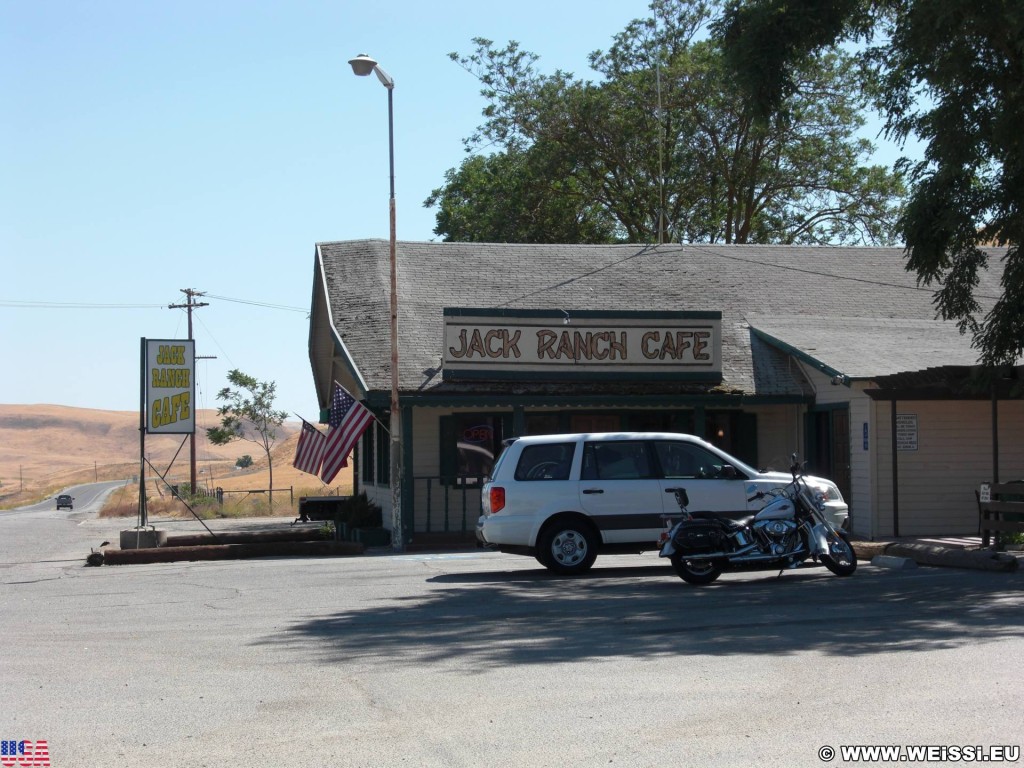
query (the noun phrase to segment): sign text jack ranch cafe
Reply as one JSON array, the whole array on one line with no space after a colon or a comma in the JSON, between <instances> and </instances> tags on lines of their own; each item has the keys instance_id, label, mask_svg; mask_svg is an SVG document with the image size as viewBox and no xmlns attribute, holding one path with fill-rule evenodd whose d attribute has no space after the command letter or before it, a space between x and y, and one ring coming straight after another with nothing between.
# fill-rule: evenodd
<instances>
[{"instance_id":1,"label":"sign text jack ranch cafe","mask_svg":"<svg viewBox=\"0 0 1024 768\"><path fill-rule=\"evenodd\" d=\"M166 340L142 339L143 371L143 408L147 416L146 427L150 434L163 433L192 434L195 429L195 419L192 404L194 400L194 342L190 340Z\"/></svg>"},{"instance_id":2,"label":"sign text jack ranch cafe","mask_svg":"<svg viewBox=\"0 0 1024 768\"><path fill-rule=\"evenodd\" d=\"M546 310L512 310L445 308L444 378L533 379L610 378L679 379L721 382L721 312L618 312Z\"/></svg>"}]
</instances>

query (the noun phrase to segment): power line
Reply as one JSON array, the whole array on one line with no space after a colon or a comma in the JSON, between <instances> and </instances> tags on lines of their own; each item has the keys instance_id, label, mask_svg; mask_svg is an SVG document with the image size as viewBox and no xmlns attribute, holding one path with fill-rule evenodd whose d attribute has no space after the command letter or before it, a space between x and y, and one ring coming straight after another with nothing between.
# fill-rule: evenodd
<instances>
[{"instance_id":1,"label":"power line","mask_svg":"<svg viewBox=\"0 0 1024 768\"><path fill-rule=\"evenodd\" d=\"M222 296L211 294L206 294L208 298L224 301L268 308L305 313L309 314L309 309L269 303L252 300L241 299Z\"/></svg>"},{"instance_id":2,"label":"power line","mask_svg":"<svg viewBox=\"0 0 1024 768\"><path fill-rule=\"evenodd\" d=\"M799 267L744 258L735 255L712 251L708 248L708 252L723 259L755 265L833 279L837 281L855 282L889 288L930 293L935 294L936 288L930 286L916 285L898 285L888 282L865 278L820 271ZM999 301L1000 297L990 296L976 292L975 297Z\"/></svg>"},{"instance_id":3,"label":"power line","mask_svg":"<svg viewBox=\"0 0 1024 768\"><path fill-rule=\"evenodd\" d=\"M107 303L71 302L0 299L0 307L46 309L162 309L168 306L164 304L129 304ZM309 314L309 308L289 306L254 300L243 299L210 294L202 294L211 299L260 307Z\"/></svg>"},{"instance_id":4,"label":"power line","mask_svg":"<svg viewBox=\"0 0 1024 768\"><path fill-rule=\"evenodd\" d=\"M20 308L67 309L165 309L165 304L124 304L102 303L68 302L36 301L25 301L0 299L0 306Z\"/></svg>"}]
</instances>

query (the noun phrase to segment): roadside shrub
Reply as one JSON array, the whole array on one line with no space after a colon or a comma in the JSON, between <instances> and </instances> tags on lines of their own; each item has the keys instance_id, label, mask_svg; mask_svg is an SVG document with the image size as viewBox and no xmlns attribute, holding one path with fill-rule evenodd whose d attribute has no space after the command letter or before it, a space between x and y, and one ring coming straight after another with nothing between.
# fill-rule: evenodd
<instances>
[{"instance_id":1,"label":"roadside shrub","mask_svg":"<svg viewBox=\"0 0 1024 768\"><path fill-rule=\"evenodd\" d=\"M1000 543L1004 545L1020 546L1024 544L1024 533L1020 532L1002 532L999 537Z\"/></svg>"},{"instance_id":2,"label":"roadside shrub","mask_svg":"<svg viewBox=\"0 0 1024 768\"><path fill-rule=\"evenodd\" d=\"M369 500L365 492L361 492L348 500L343 506L341 517L343 521L347 523L350 528L374 528L382 526L382 508Z\"/></svg>"}]
</instances>

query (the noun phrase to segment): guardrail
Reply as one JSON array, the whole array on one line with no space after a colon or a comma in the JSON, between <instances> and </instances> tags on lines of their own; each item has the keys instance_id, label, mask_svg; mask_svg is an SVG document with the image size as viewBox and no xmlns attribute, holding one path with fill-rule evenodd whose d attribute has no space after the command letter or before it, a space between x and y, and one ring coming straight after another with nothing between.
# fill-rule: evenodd
<instances>
[{"instance_id":1,"label":"guardrail","mask_svg":"<svg viewBox=\"0 0 1024 768\"><path fill-rule=\"evenodd\" d=\"M978 495L979 513L979 526L982 539L982 546L988 547L993 538L998 545L999 532L1013 532L1024 533L1024 480L1010 483L983 484Z\"/></svg>"}]
</instances>

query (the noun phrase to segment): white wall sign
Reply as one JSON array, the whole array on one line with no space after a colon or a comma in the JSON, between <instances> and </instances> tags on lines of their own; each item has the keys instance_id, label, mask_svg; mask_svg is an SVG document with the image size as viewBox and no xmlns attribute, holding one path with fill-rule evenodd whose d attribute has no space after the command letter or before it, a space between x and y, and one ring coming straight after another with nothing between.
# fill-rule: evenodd
<instances>
[{"instance_id":1,"label":"white wall sign","mask_svg":"<svg viewBox=\"0 0 1024 768\"><path fill-rule=\"evenodd\" d=\"M195 430L194 403L194 340L164 340L144 339L143 375L145 383L146 430L148 434L163 433L192 434Z\"/></svg>"},{"instance_id":2,"label":"white wall sign","mask_svg":"<svg viewBox=\"0 0 1024 768\"><path fill-rule=\"evenodd\" d=\"M917 414L896 414L896 443L898 451L918 451L918 419Z\"/></svg>"},{"instance_id":3,"label":"white wall sign","mask_svg":"<svg viewBox=\"0 0 1024 768\"><path fill-rule=\"evenodd\" d=\"M476 310L445 307L444 368L445 377L528 378L566 378L575 375L619 377L626 375L675 377L711 381L721 381L721 312L621 312L542 310Z\"/></svg>"}]
</instances>

